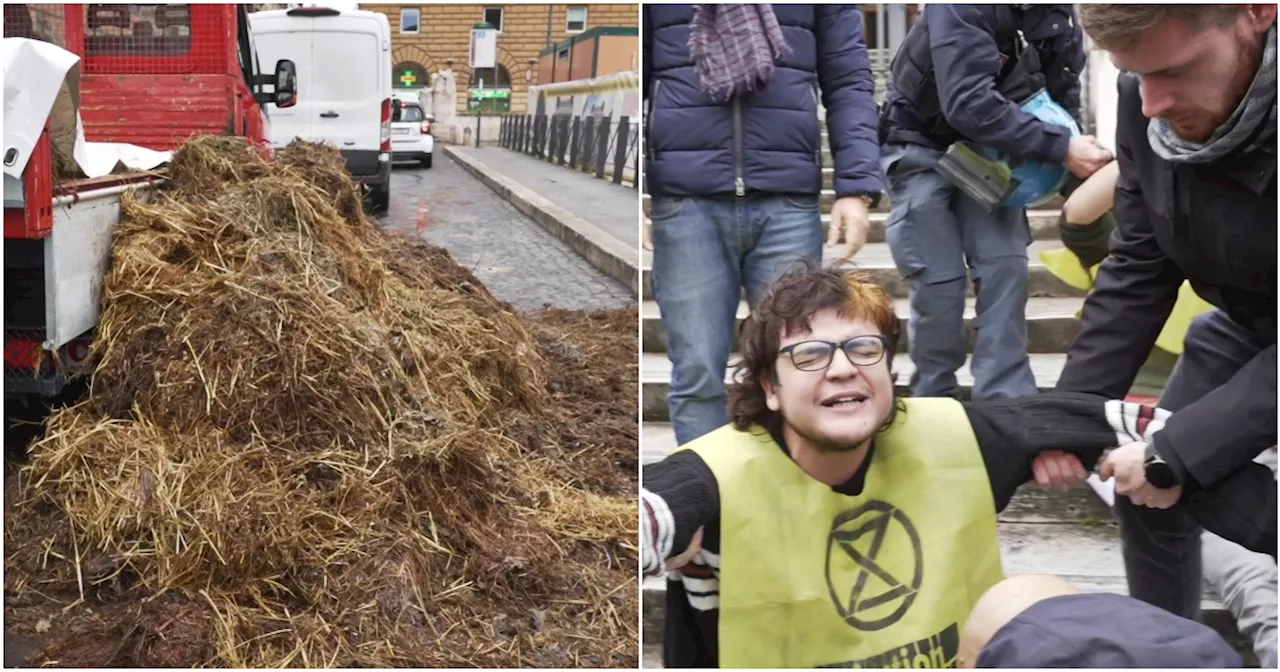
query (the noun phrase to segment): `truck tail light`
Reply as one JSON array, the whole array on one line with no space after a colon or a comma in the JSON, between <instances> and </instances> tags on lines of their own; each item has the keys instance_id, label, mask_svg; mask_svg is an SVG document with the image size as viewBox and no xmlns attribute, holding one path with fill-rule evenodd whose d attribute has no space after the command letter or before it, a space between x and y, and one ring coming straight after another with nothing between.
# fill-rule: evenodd
<instances>
[{"instance_id":1,"label":"truck tail light","mask_svg":"<svg viewBox=\"0 0 1280 672\"><path fill-rule=\"evenodd\" d=\"M40 341L6 337L4 345L6 367L10 367L28 370L34 370L38 368L42 360L42 347Z\"/></svg>"},{"instance_id":2,"label":"truck tail light","mask_svg":"<svg viewBox=\"0 0 1280 672\"><path fill-rule=\"evenodd\" d=\"M381 111L381 151L386 152L391 151L391 127L392 105L391 99L383 99Z\"/></svg>"}]
</instances>

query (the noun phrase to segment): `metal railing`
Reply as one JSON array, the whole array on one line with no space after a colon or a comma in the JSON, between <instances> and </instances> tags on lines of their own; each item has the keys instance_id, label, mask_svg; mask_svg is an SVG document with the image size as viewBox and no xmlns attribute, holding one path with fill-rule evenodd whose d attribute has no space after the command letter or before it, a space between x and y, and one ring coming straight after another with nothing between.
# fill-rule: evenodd
<instances>
[{"instance_id":1,"label":"metal railing","mask_svg":"<svg viewBox=\"0 0 1280 672\"><path fill-rule=\"evenodd\" d=\"M500 146L544 160L554 165L564 166L634 188L639 174L639 122L623 115L615 123L609 117L556 115L525 115L502 115L500 129Z\"/></svg>"}]
</instances>

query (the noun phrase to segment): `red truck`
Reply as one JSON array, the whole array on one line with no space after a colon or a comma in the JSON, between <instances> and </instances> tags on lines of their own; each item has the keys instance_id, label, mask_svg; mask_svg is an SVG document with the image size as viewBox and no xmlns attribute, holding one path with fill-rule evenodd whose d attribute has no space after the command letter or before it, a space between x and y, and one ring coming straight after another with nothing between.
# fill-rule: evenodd
<instances>
[{"instance_id":1,"label":"red truck","mask_svg":"<svg viewBox=\"0 0 1280 672\"><path fill-rule=\"evenodd\" d=\"M296 102L296 69L290 60L276 62L274 74L261 74L246 5L224 4L5 4L4 37L26 37L53 43L80 57L80 112L86 141L128 143L159 151L173 150L195 134L243 135L269 152L269 124L264 105L269 102L287 108ZM4 175L5 340L5 399L28 400L58 396L83 367L99 314L102 284L108 266L113 233L120 216L120 195L129 188L145 191L155 186L155 178L136 174L119 174L55 183L49 121L19 179Z\"/></svg>"}]
</instances>

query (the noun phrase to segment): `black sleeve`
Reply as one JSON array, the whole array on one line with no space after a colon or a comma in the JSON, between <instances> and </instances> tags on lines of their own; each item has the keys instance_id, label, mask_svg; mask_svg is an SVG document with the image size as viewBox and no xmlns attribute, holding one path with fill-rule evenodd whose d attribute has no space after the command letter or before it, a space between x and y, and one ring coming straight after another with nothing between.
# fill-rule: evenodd
<instances>
[{"instance_id":1,"label":"black sleeve","mask_svg":"<svg viewBox=\"0 0 1280 672\"><path fill-rule=\"evenodd\" d=\"M1162 430L1152 435L1156 451L1184 476L1184 482L1189 478L1204 487L1211 487L1249 463L1261 452L1277 442L1277 347L1273 345L1260 352L1227 382L1172 415Z\"/></svg>"},{"instance_id":2,"label":"black sleeve","mask_svg":"<svg viewBox=\"0 0 1280 672\"><path fill-rule=\"evenodd\" d=\"M679 451L659 462L643 466L642 474L641 508L642 570L646 576L659 575L665 560L679 554L688 548L694 534L698 529L718 520L719 514L718 486L711 470L697 454L690 451Z\"/></svg>"},{"instance_id":3,"label":"black sleeve","mask_svg":"<svg viewBox=\"0 0 1280 672\"><path fill-rule=\"evenodd\" d=\"M1001 65L994 29L991 24L992 5L927 3L919 19L927 22L939 100L945 120L966 137L998 150L1040 161L1062 163L1066 157L1070 140L1067 128L1042 121L999 93L996 82Z\"/></svg>"},{"instance_id":4,"label":"black sleeve","mask_svg":"<svg viewBox=\"0 0 1280 672\"><path fill-rule=\"evenodd\" d=\"M1065 392L1050 392L1035 396L980 402L966 402L964 406L980 448L989 477L997 511L1002 511L1008 505L1019 486L1030 479L1032 463L1041 452L1048 450L1063 450L1077 456L1087 469L1092 469L1105 451L1118 446L1117 434L1106 418L1106 399L1093 394Z\"/></svg>"},{"instance_id":5,"label":"black sleeve","mask_svg":"<svg viewBox=\"0 0 1280 672\"><path fill-rule=\"evenodd\" d=\"M830 145L834 160L834 189L837 197L880 194L885 189L879 163L880 155L877 126L878 111L875 96L875 83L863 34L862 14L857 5L821 5L814 5L815 15L814 37L817 43L817 73L826 114Z\"/></svg>"},{"instance_id":6,"label":"black sleeve","mask_svg":"<svg viewBox=\"0 0 1280 672\"><path fill-rule=\"evenodd\" d=\"M1082 331L1069 350L1067 362L1059 378L1056 389L1097 394L1109 398L1123 398L1151 351L1174 306L1184 275L1160 248L1147 214L1148 206L1143 197L1133 157L1137 143L1146 143L1147 120L1141 114L1141 101L1136 82L1123 74L1120 78L1119 118L1117 128L1117 155L1120 171L1113 211L1117 226L1108 255L1099 268L1094 289L1085 302L1082 315Z\"/></svg>"},{"instance_id":7,"label":"black sleeve","mask_svg":"<svg viewBox=\"0 0 1280 672\"><path fill-rule=\"evenodd\" d=\"M1185 491L1180 504L1188 514L1207 530L1254 552L1267 554L1275 559L1277 554L1277 491L1275 475L1271 468L1255 462L1250 463L1234 471L1210 489L1197 489L1192 492Z\"/></svg>"},{"instance_id":8,"label":"black sleeve","mask_svg":"<svg viewBox=\"0 0 1280 672\"><path fill-rule=\"evenodd\" d=\"M1072 26L1072 30L1053 41L1050 58L1042 60L1045 64L1046 87L1051 97L1057 102L1079 123L1081 118L1081 75L1087 62L1086 42L1080 19L1072 5L1060 6L1064 10Z\"/></svg>"}]
</instances>

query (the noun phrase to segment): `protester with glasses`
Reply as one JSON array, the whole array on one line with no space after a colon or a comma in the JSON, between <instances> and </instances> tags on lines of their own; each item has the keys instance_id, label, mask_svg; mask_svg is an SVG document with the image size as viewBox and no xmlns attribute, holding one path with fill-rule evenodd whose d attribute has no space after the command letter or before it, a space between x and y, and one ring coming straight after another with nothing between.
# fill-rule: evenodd
<instances>
[{"instance_id":1,"label":"protester with glasses","mask_svg":"<svg viewBox=\"0 0 1280 672\"><path fill-rule=\"evenodd\" d=\"M862 273L835 267L816 269L812 264L787 272L766 291L741 329L738 381L729 392L731 423L690 442L661 462L644 467L642 495L642 560L646 576L668 576L664 666L669 667L939 667L955 665L959 627L980 595L1003 578L995 518L1031 474L1031 464L1041 451L1066 446L1090 469L1107 449L1138 439L1126 432L1164 411L1087 394L1053 393L1018 399L966 402L945 398L896 398L891 366L900 333L890 297Z\"/></svg>"}]
</instances>

